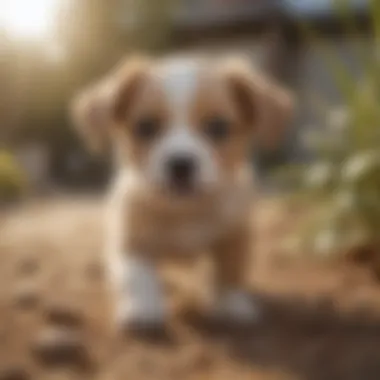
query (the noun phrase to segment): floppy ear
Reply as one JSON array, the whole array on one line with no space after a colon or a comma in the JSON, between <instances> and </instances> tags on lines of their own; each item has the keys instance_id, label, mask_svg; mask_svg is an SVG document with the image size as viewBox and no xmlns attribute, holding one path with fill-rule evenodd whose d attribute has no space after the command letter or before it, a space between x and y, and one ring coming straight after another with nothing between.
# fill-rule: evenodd
<instances>
[{"instance_id":1,"label":"floppy ear","mask_svg":"<svg viewBox=\"0 0 380 380\"><path fill-rule=\"evenodd\" d=\"M103 151L109 143L112 129L121 123L126 116L128 108L132 101L134 95L145 72L147 61L139 59L135 59L124 62L103 79L78 94L71 103L71 115L75 127L90 149L96 152Z\"/></svg>"},{"instance_id":2,"label":"floppy ear","mask_svg":"<svg viewBox=\"0 0 380 380\"><path fill-rule=\"evenodd\" d=\"M254 132L263 146L267 148L272 148L277 147L284 136L286 128L290 122L294 112L294 103L293 96L285 89L260 73L255 71L253 67L247 62L241 59L234 59L227 62L223 65L223 71L240 115L242 122Z\"/></svg>"}]
</instances>

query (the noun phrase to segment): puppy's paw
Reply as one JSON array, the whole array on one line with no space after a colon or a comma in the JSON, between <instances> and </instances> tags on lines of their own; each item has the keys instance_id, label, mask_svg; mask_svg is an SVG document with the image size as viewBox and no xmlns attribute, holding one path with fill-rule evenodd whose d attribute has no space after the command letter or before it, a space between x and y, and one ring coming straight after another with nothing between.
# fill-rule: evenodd
<instances>
[{"instance_id":1,"label":"puppy's paw","mask_svg":"<svg viewBox=\"0 0 380 380\"><path fill-rule=\"evenodd\" d=\"M219 298L213 313L216 319L224 322L238 324L246 324L257 323L261 316L260 309L249 294L243 291L237 290L230 290L221 295Z\"/></svg>"},{"instance_id":2,"label":"puppy's paw","mask_svg":"<svg viewBox=\"0 0 380 380\"><path fill-rule=\"evenodd\" d=\"M116 322L120 330L127 331L136 331L160 329L165 324L166 314L164 303L159 299L152 299L151 297L144 299L135 298L131 297L131 298L122 300L117 308Z\"/></svg>"}]
</instances>

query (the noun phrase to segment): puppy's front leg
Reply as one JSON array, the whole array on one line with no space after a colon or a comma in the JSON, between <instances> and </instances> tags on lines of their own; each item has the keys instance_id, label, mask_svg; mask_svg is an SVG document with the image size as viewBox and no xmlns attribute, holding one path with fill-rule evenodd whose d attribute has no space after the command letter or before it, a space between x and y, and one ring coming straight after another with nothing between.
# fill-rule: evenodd
<instances>
[{"instance_id":1,"label":"puppy's front leg","mask_svg":"<svg viewBox=\"0 0 380 380\"><path fill-rule=\"evenodd\" d=\"M165 313L165 309L163 292L156 273L156 269L154 265L147 257L143 257L139 252L132 252L132 248L128 243L128 206L125 201L125 197L119 197L112 197L107 216L106 237L106 253L108 272L108 282L111 287L113 314L117 328L149 328L158 326L164 322Z\"/></svg>"},{"instance_id":2,"label":"puppy's front leg","mask_svg":"<svg viewBox=\"0 0 380 380\"><path fill-rule=\"evenodd\" d=\"M148 329L158 327L164 324L165 316L165 310L163 290L159 281L154 264L147 259L132 254L121 256L111 264L116 294L116 321L118 326L122 328L133 329Z\"/></svg>"},{"instance_id":3,"label":"puppy's front leg","mask_svg":"<svg viewBox=\"0 0 380 380\"><path fill-rule=\"evenodd\" d=\"M215 263L216 285L216 302L214 312L214 316L221 319L233 322L251 322L257 320L259 315L258 310L252 300L247 289L246 277L250 269L250 259L252 247L252 241L250 232L248 228L243 227L236 231L221 239L214 245L213 250Z\"/></svg>"}]
</instances>

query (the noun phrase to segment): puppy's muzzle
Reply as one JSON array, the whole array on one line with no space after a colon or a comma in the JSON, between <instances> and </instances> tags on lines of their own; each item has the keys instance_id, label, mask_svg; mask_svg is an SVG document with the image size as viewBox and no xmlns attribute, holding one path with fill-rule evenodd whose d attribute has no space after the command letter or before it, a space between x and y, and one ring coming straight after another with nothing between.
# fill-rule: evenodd
<instances>
[{"instance_id":1,"label":"puppy's muzzle","mask_svg":"<svg viewBox=\"0 0 380 380\"><path fill-rule=\"evenodd\" d=\"M190 193L194 190L198 168L197 162L195 158L189 155L175 155L168 160L166 164L166 168L167 176L170 188L177 193L184 194Z\"/></svg>"}]
</instances>

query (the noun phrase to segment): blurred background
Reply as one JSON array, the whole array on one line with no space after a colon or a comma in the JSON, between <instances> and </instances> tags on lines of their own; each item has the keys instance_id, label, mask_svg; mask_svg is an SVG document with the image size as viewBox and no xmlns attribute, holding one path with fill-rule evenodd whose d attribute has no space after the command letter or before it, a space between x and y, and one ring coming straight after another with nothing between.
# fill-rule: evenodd
<instances>
[{"instance_id":1,"label":"blurred background","mask_svg":"<svg viewBox=\"0 0 380 380\"><path fill-rule=\"evenodd\" d=\"M380 376L380 149L380 54L380 0L0 0L0 284L0 380L55 379L124 379L127 374L137 379L233 379L378 380ZM68 104L77 91L104 74L125 56L136 52L157 55L191 54L196 55L244 54L265 73L291 89L297 100L296 114L281 145L274 150L257 147L252 156L252 170L257 170L262 183L259 200L253 211L257 240L252 269L252 287L263 307L265 318L254 328L241 332L226 331L218 335L180 323L172 326L176 342L171 345L151 344L118 338L116 343L110 337L100 251L102 235L101 199L109 179L111 162L109 158L89 155L73 131L68 115ZM202 291L202 283L188 278L193 272L188 268L184 273L174 270L168 277L170 296L180 322L186 314L185 301Z\"/></svg>"},{"instance_id":2,"label":"blurred background","mask_svg":"<svg viewBox=\"0 0 380 380\"><path fill-rule=\"evenodd\" d=\"M276 152L261 152L259 162L264 167L300 156L302 150L297 142L296 136L299 129L316 122L315 110L310 99L316 93L329 105L340 104L342 100L321 51L321 45L333 51L357 76L364 71L353 48L357 44L368 53L373 49L369 28L370 11L368 1L350 1L355 17L361 21L356 35L344 28L332 2L327 0L310 1L274 0L213 0L199 1L163 0L152 3L147 0L73 1L65 0L1 1L0 36L1 58L0 66L1 100L1 141L4 148L21 161L28 178L34 186L44 189L57 185L68 187L99 186L105 181L107 170L105 163L85 154L69 126L67 115L67 104L78 89L96 79L128 53L144 51L155 54L176 54L184 52L198 54L235 53L248 55L252 62L291 87L300 99L298 115L283 146ZM314 25L319 30L319 42L309 40L299 26L300 22Z\"/></svg>"}]
</instances>

